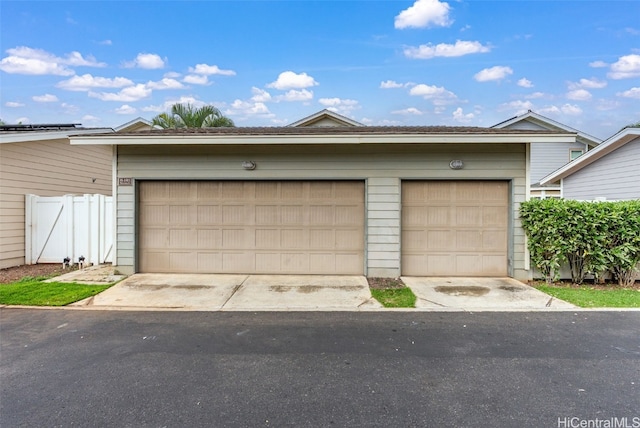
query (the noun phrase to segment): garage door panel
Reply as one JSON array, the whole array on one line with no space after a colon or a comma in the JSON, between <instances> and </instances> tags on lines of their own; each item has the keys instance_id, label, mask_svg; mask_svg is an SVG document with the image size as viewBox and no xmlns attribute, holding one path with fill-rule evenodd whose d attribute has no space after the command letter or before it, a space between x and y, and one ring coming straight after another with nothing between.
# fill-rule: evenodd
<instances>
[{"instance_id":1,"label":"garage door panel","mask_svg":"<svg viewBox=\"0 0 640 428\"><path fill-rule=\"evenodd\" d=\"M219 252L198 252L196 256L197 260L197 268L196 273L204 273L220 271L222 270L222 254Z\"/></svg>"},{"instance_id":2,"label":"garage door panel","mask_svg":"<svg viewBox=\"0 0 640 428\"><path fill-rule=\"evenodd\" d=\"M507 275L508 216L509 211L508 182L494 181L407 181L402 183L402 275L447 276L486 276Z\"/></svg>"},{"instance_id":3,"label":"garage door panel","mask_svg":"<svg viewBox=\"0 0 640 428\"><path fill-rule=\"evenodd\" d=\"M456 213L455 222L454 226L461 227L482 227L482 215L481 210L479 210L477 206L457 206Z\"/></svg>"},{"instance_id":4,"label":"garage door panel","mask_svg":"<svg viewBox=\"0 0 640 428\"><path fill-rule=\"evenodd\" d=\"M191 182L177 183L148 181L140 184L139 236L140 256L139 270L144 272L277 273L317 273L338 272L348 274L362 274L364 263L364 182ZM189 196L178 201L170 197L177 192Z\"/></svg>"},{"instance_id":5,"label":"garage door panel","mask_svg":"<svg viewBox=\"0 0 640 428\"><path fill-rule=\"evenodd\" d=\"M199 205L196 207L197 213L197 224L202 226L207 225L219 225L222 221L222 207L219 205Z\"/></svg>"}]
</instances>

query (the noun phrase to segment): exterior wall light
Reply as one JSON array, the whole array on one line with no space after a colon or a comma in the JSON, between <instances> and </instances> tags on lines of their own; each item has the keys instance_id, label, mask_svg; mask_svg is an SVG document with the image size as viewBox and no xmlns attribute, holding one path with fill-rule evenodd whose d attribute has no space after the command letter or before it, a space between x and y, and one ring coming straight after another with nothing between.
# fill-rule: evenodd
<instances>
[{"instance_id":1,"label":"exterior wall light","mask_svg":"<svg viewBox=\"0 0 640 428\"><path fill-rule=\"evenodd\" d=\"M242 163L242 167L246 170L254 170L256 167L256 163L252 161L243 161Z\"/></svg>"},{"instance_id":2,"label":"exterior wall light","mask_svg":"<svg viewBox=\"0 0 640 428\"><path fill-rule=\"evenodd\" d=\"M449 165L451 169L457 170L465 168L464 167L464 162L461 160L455 159L457 160L452 160Z\"/></svg>"}]
</instances>

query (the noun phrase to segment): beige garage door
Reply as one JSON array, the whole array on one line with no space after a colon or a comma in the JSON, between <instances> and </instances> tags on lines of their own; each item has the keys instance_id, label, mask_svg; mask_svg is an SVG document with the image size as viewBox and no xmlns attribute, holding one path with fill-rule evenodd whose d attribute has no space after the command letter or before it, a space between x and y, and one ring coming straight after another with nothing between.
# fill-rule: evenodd
<instances>
[{"instance_id":1,"label":"beige garage door","mask_svg":"<svg viewBox=\"0 0 640 428\"><path fill-rule=\"evenodd\" d=\"M170 181L146 181L139 185L139 268L140 272L209 273L321 274L362 274L364 269L364 182L299 181L196 181L192 182Z\"/></svg>"},{"instance_id":2,"label":"beige garage door","mask_svg":"<svg viewBox=\"0 0 640 428\"><path fill-rule=\"evenodd\" d=\"M408 181L402 183L402 274L420 276L506 276L508 272L507 252L508 226L509 186L507 182L487 181Z\"/></svg>"}]
</instances>

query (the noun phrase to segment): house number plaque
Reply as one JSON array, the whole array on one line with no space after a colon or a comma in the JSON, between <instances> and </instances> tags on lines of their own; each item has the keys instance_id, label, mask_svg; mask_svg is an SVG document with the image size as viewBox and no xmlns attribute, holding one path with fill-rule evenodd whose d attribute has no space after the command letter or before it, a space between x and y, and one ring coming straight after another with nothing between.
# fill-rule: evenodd
<instances>
[{"instance_id":1,"label":"house number plaque","mask_svg":"<svg viewBox=\"0 0 640 428\"><path fill-rule=\"evenodd\" d=\"M132 186L132 178L119 178L119 185L122 186Z\"/></svg>"}]
</instances>

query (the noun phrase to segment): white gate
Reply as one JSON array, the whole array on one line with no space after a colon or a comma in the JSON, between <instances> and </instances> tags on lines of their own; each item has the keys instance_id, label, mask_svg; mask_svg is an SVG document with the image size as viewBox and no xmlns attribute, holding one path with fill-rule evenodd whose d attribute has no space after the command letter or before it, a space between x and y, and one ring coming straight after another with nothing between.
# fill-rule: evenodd
<instances>
[{"instance_id":1,"label":"white gate","mask_svg":"<svg viewBox=\"0 0 640 428\"><path fill-rule=\"evenodd\" d=\"M93 195L86 194L82 196L67 195L58 197L42 197L34 195L26 195L25 206L25 264L48 263L62 263L64 258L69 257L73 263L77 263L81 256L85 258L85 263L90 263L94 265L111 262L114 230L113 221L112 197L97 194Z\"/></svg>"}]
</instances>

